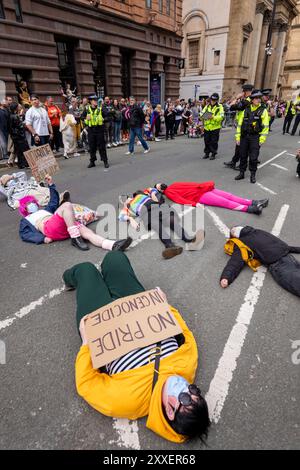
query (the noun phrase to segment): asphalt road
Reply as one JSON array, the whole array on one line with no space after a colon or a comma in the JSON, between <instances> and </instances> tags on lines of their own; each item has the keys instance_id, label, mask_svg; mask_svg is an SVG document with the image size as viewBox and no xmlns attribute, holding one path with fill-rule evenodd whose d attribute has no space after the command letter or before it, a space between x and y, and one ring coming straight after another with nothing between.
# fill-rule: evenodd
<instances>
[{"instance_id":1,"label":"asphalt road","mask_svg":"<svg viewBox=\"0 0 300 470\"><path fill-rule=\"evenodd\" d=\"M269 274L253 280L253 273L246 267L230 289L222 290L219 285L219 276L227 260L223 250L224 240L222 225L251 225L271 231L276 221L282 227L281 237L292 245L300 245L299 191L300 180L295 177L296 163L293 155L299 146L300 137L281 136L281 121L275 124L274 129L261 153L262 164L279 154L284 153L260 169L257 180L262 186L249 184L249 178L239 182L234 181L235 171L224 168L223 163L231 158L234 146L232 130L222 132L219 155L216 161L202 160L203 140L180 137L174 141L153 143L149 155L144 155L138 146L134 157L125 156L125 147L109 151L110 169L106 173L101 165L87 170L87 155L59 162L62 171L54 178L59 189L70 189L73 202L81 202L93 208L102 203L113 203L116 207L119 196L158 182L215 180L218 188L253 199L270 198L269 206L260 217L213 207L213 213L205 213L206 242L202 252L186 252L170 261L162 260L160 241L146 239L127 252L138 276L147 289L159 285L167 294L170 303L177 307L194 333L199 349L198 383L212 404L215 397L218 405L211 410L214 418L207 443L210 449L299 449L300 435L300 408L299 404L300 366L292 362L293 342L300 340L300 300L276 285ZM74 362L81 343L75 323L75 293L62 291L61 275L65 269L78 262L89 260L97 264L103 259L105 251L93 247L89 252L80 252L71 246L69 241L40 246L22 243L18 235L19 214L9 209L2 199L0 205L1 323L0 338L6 345L6 364L1 364L0 449L153 449L176 450L178 446L160 438L145 428L145 418L133 423L104 417L87 405L76 393L74 378ZM194 450L200 448L199 441L181 445L180 449ZM241 307L247 316L241 332L238 316Z\"/></svg>"}]
</instances>

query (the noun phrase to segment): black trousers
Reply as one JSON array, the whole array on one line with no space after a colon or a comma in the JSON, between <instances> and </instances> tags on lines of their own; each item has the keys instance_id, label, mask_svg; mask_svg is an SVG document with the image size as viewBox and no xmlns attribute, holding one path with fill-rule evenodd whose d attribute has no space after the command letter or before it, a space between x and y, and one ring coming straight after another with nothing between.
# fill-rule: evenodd
<instances>
[{"instance_id":1,"label":"black trousers","mask_svg":"<svg viewBox=\"0 0 300 470\"><path fill-rule=\"evenodd\" d=\"M269 125L269 130L271 130L271 127L275 119L274 115L273 117L271 117Z\"/></svg>"},{"instance_id":2,"label":"black trousers","mask_svg":"<svg viewBox=\"0 0 300 470\"><path fill-rule=\"evenodd\" d=\"M23 153L29 150L29 146L27 140L25 139L23 140L13 140L14 147L14 151L17 158L17 163L19 168L24 168L24 166L28 166L27 160L26 160Z\"/></svg>"},{"instance_id":3,"label":"black trousers","mask_svg":"<svg viewBox=\"0 0 300 470\"><path fill-rule=\"evenodd\" d=\"M297 170L296 170L298 175L299 175L300 178L300 161L297 166Z\"/></svg>"},{"instance_id":4,"label":"black trousers","mask_svg":"<svg viewBox=\"0 0 300 470\"><path fill-rule=\"evenodd\" d=\"M220 129L215 129L217 130L209 131L205 130L204 133L205 150L204 151L207 156L211 153L215 156L218 152L218 146L220 134Z\"/></svg>"},{"instance_id":5,"label":"black trousers","mask_svg":"<svg viewBox=\"0 0 300 470\"><path fill-rule=\"evenodd\" d=\"M90 160L93 164L97 159L96 154L97 150L99 151L101 159L104 163L107 162L107 156L105 138L104 125L100 126L88 127L88 137L90 153Z\"/></svg>"},{"instance_id":6,"label":"black trousers","mask_svg":"<svg viewBox=\"0 0 300 470\"><path fill-rule=\"evenodd\" d=\"M175 125L174 121L170 121L170 122L166 120L165 124L166 126L166 139L170 138L168 137L174 138L174 125Z\"/></svg>"},{"instance_id":7,"label":"black trousers","mask_svg":"<svg viewBox=\"0 0 300 470\"><path fill-rule=\"evenodd\" d=\"M158 138L161 130L161 121L160 116L158 116L155 122L155 138Z\"/></svg>"},{"instance_id":8,"label":"black trousers","mask_svg":"<svg viewBox=\"0 0 300 470\"><path fill-rule=\"evenodd\" d=\"M235 164L239 162L240 158L240 146L238 145L236 145L235 149L235 153L232 159L232 163Z\"/></svg>"},{"instance_id":9,"label":"black trousers","mask_svg":"<svg viewBox=\"0 0 300 470\"><path fill-rule=\"evenodd\" d=\"M61 133L58 126L52 126L53 132L53 138L50 143L51 148L53 151L55 146L56 151L59 151L60 147L62 147L62 138Z\"/></svg>"},{"instance_id":10,"label":"black trousers","mask_svg":"<svg viewBox=\"0 0 300 470\"><path fill-rule=\"evenodd\" d=\"M284 120L283 131L283 133L289 133L290 127L294 117L294 115L290 114L291 115L287 115Z\"/></svg>"},{"instance_id":11,"label":"black trousers","mask_svg":"<svg viewBox=\"0 0 300 470\"><path fill-rule=\"evenodd\" d=\"M295 135L297 131L298 126L300 122L300 112L298 115L297 113L295 120L291 135Z\"/></svg>"},{"instance_id":12,"label":"black trousers","mask_svg":"<svg viewBox=\"0 0 300 470\"><path fill-rule=\"evenodd\" d=\"M282 287L296 296L300 297L300 264L292 254L288 254L275 263L274 263L268 267L269 271L276 282Z\"/></svg>"},{"instance_id":13,"label":"black trousers","mask_svg":"<svg viewBox=\"0 0 300 470\"><path fill-rule=\"evenodd\" d=\"M259 135L247 135L242 137L240 143L240 153L241 157L240 162L240 170L244 173L247 169L248 159L249 157L249 169L251 173L256 173L257 169L257 162L259 155L260 150L259 139Z\"/></svg>"},{"instance_id":14,"label":"black trousers","mask_svg":"<svg viewBox=\"0 0 300 470\"><path fill-rule=\"evenodd\" d=\"M105 138L106 144L111 144L113 143L114 135L114 122L112 121L108 121L106 122L105 123Z\"/></svg>"}]
</instances>

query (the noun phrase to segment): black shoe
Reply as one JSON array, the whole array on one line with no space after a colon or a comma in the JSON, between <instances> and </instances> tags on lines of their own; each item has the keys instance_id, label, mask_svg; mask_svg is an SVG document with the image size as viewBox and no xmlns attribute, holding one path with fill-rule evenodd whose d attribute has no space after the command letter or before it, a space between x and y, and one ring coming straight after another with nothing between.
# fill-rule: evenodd
<instances>
[{"instance_id":1,"label":"black shoe","mask_svg":"<svg viewBox=\"0 0 300 470\"><path fill-rule=\"evenodd\" d=\"M262 205L252 205L248 207L247 212L252 214L261 215L263 209Z\"/></svg>"},{"instance_id":2,"label":"black shoe","mask_svg":"<svg viewBox=\"0 0 300 470\"><path fill-rule=\"evenodd\" d=\"M252 173L250 178L250 182L253 184L257 183L256 182L256 178L255 173Z\"/></svg>"},{"instance_id":3,"label":"black shoe","mask_svg":"<svg viewBox=\"0 0 300 470\"><path fill-rule=\"evenodd\" d=\"M240 171L240 166L235 166L233 169L237 171Z\"/></svg>"},{"instance_id":4,"label":"black shoe","mask_svg":"<svg viewBox=\"0 0 300 470\"><path fill-rule=\"evenodd\" d=\"M260 164L262 162L259 160L257 160L257 164Z\"/></svg>"},{"instance_id":5,"label":"black shoe","mask_svg":"<svg viewBox=\"0 0 300 470\"><path fill-rule=\"evenodd\" d=\"M71 239L71 244L79 249L83 251L88 251L90 249L88 245L84 242L81 236L79 236L79 237Z\"/></svg>"},{"instance_id":6,"label":"black shoe","mask_svg":"<svg viewBox=\"0 0 300 470\"><path fill-rule=\"evenodd\" d=\"M109 168L109 166L108 162L105 162L104 165L105 168Z\"/></svg>"},{"instance_id":7,"label":"black shoe","mask_svg":"<svg viewBox=\"0 0 300 470\"><path fill-rule=\"evenodd\" d=\"M203 159L209 159L209 155L205 154L203 157Z\"/></svg>"},{"instance_id":8,"label":"black shoe","mask_svg":"<svg viewBox=\"0 0 300 470\"><path fill-rule=\"evenodd\" d=\"M235 168L235 164L231 161L230 162L226 162L222 163L226 166L225 167L233 169Z\"/></svg>"},{"instance_id":9,"label":"black shoe","mask_svg":"<svg viewBox=\"0 0 300 470\"><path fill-rule=\"evenodd\" d=\"M90 163L87 168L91 168L96 166L94 162L90 162Z\"/></svg>"},{"instance_id":10,"label":"black shoe","mask_svg":"<svg viewBox=\"0 0 300 470\"><path fill-rule=\"evenodd\" d=\"M174 245L165 249L162 253L163 258L166 259L170 259L182 253L183 249L184 248L180 247Z\"/></svg>"},{"instance_id":11,"label":"black shoe","mask_svg":"<svg viewBox=\"0 0 300 470\"><path fill-rule=\"evenodd\" d=\"M244 173L245 172L240 172L240 173L236 178L235 176L235 180L241 180L245 178Z\"/></svg>"},{"instance_id":12,"label":"black shoe","mask_svg":"<svg viewBox=\"0 0 300 470\"><path fill-rule=\"evenodd\" d=\"M68 191L64 191L60 204L61 205L66 202L70 202L70 192Z\"/></svg>"},{"instance_id":13,"label":"black shoe","mask_svg":"<svg viewBox=\"0 0 300 470\"><path fill-rule=\"evenodd\" d=\"M216 159L216 155L214 154L212 155L211 155L209 159L211 160L215 160Z\"/></svg>"},{"instance_id":14,"label":"black shoe","mask_svg":"<svg viewBox=\"0 0 300 470\"><path fill-rule=\"evenodd\" d=\"M112 251L124 251L130 246L132 242L132 238L131 237L127 237L129 238L121 240L115 242L112 248Z\"/></svg>"},{"instance_id":15,"label":"black shoe","mask_svg":"<svg viewBox=\"0 0 300 470\"><path fill-rule=\"evenodd\" d=\"M261 207L265 208L267 207L269 203L269 199L265 199L261 200L253 200L252 203L253 206L263 206Z\"/></svg>"}]
</instances>

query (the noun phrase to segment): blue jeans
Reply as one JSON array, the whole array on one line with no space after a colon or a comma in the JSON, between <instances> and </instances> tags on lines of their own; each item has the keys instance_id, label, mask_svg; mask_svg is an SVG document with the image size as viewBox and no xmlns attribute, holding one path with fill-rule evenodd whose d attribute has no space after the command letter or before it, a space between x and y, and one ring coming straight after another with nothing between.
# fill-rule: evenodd
<instances>
[{"instance_id":1,"label":"blue jeans","mask_svg":"<svg viewBox=\"0 0 300 470\"><path fill-rule=\"evenodd\" d=\"M116 122L115 120L114 125L114 141L115 143L120 142L120 136L121 124L121 120L120 122Z\"/></svg>"},{"instance_id":2,"label":"blue jeans","mask_svg":"<svg viewBox=\"0 0 300 470\"><path fill-rule=\"evenodd\" d=\"M130 128L130 135L129 148L129 152L133 153L134 151L134 146L135 138L137 135L137 137L140 141L142 145L145 150L148 150L149 148L146 142L143 138L142 133L142 128L137 127L135 128Z\"/></svg>"}]
</instances>

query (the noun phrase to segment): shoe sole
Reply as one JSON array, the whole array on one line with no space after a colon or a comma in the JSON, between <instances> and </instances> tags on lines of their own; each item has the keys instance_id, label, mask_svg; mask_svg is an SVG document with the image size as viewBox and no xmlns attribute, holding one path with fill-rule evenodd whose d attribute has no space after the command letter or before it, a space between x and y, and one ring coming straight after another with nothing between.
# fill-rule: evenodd
<instances>
[{"instance_id":1,"label":"shoe sole","mask_svg":"<svg viewBox=\"0 0 300 470\"><path fill-rule=\"evenodd\" d=\"M181 247L173 247L171 248L167 248L167 249L163 251L162 255L164 259L170 259L176 256L181 254L183 252L183 248Z\"/></svg>"},{"instance_id":2,"label":"shoe sole","mask_svg":"<svg viewBox=\"0 0 300 470\"><path fill-rule=\"evenodd\" d=\"M205 231L202 229L201 229L196 232L196 241L191 243L187 244L187 251L197 251L202 248L204 243L205 237ZM198 245L202 245L201 247Z\"/></svg>"},{"instance_id":3,"label":"shoe sole","mask_svg":"<svg viewBox=\"0 0 300 470\"><path fill-rule=\"evenodd\" d=\"M119 251L124 251L131 245L132 241L133 241L131 237L128 237L127 241Z\"/></svg>"}]
</instances>

